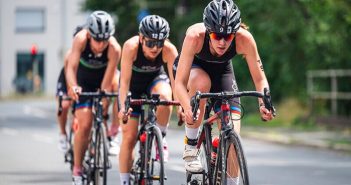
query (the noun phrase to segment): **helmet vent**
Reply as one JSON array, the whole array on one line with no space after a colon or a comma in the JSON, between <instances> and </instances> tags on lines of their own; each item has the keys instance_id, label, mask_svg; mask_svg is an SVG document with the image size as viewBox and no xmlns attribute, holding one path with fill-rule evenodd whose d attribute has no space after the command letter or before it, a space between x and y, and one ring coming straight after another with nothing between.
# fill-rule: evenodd
<instances>
[{"instance_id":1,"label":"helmet vent","mask_svg":"<svg viewBox=\"0 0 351 185\"><path fill-rule=\"evenodd\" d=\"M99 18L97 18L97 22L99 33L102 33L102 28L101 19Z\"/></svg>"},{"instance_id":2,"label":"helmet vent","mask_svg":"<svg viewBox=\"0 0 351 185\"><path fill-rule=\"evenodd\" d=\"M226 7L227 4L226 1L222 1L222 9L225 10L227 9L227 5Z\"/></svg>"},{"instance_id":3,"label":"helmet vent","mask_svg":"<svg viewBox=\"0 0 351 185\"><path fill-rule=\"evenodd\" d=\"M109 23L110 22L106 21L105 26L105 32L108 32L109 28Z\"/></svg>"},{"instance_id":4,"label":"helmet vent","mask_svg":"<svg viewBox=\"0 0 351 185\"><path fill-rule=\"evenodd\" d=\"M221 26L226 26L226 16L222 16L221 21Z\"/></svg>"}]
</instances>

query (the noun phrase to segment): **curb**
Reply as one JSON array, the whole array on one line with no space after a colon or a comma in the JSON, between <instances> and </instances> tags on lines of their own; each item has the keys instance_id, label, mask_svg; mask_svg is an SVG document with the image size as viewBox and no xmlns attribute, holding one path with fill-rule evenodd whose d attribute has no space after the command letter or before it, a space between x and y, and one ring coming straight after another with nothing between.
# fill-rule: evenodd
<instances>
[{"instance_id":1,"label":"curb","mask_svg":"<svg viewBox=\"0 0 351 185\"><path fill-rule=\"evenodd\" d=\"M253 139L262 140L270 142L288 145L294 145L312 147L323 149L331 149L335 151L339 151L349 153L351 154L351 137L348 136L345 143L339 143L333 140L334 136L336 138L339 136L338 133L322 132L306 132L286 131L288 130L283 131L275 129L263 130L265 129L258 129L255 131L252 129L242 129L241 136L245 138L249 138ZM323 137L316 137L316 133L319 135L323 135Z\"/></svg>"}]
</instances>

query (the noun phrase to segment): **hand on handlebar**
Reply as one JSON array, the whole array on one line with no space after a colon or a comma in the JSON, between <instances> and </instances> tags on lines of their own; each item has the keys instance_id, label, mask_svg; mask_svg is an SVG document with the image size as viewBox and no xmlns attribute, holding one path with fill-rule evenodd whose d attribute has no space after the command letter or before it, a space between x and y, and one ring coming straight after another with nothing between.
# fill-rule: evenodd
<instances>
[{"instance_id":1,"label":"hand on handlebar","mask_svg":"<svg viewBox=\"0 0 351 185\"><path fill-rule=\"evenodd\" d=\"M72 99L72 100L77 101L79 100L79 95L82 91L82 87L78 86L71 86L69 89L68 93L69 95Z\"/></svg>"},{"instance_id":2,"label":"hand on handlebar","mask_svg":"<svg viewBox=\"0 0 351 185\"><path fill-rule=\"evenodd\" d=\"M264 103L260 104L259 109L260 109L261 117L263 121L269 121L273 119L276 115L276 111L272 103L270 92L268 89L269 88L264 88L264 95L263 99Z\"/></svg>"},{"instance_id":3,"label":"hand on handlebar","mask_svg":"<svg viewBox=\"0 0 351 185\"><path fill-rule=\"evenodd\" d=\"M118 118L124 122L122 123L126 124L128 121L130 117L132 110L132 108L129 108L128 111L125 111L125 108L121 108L118 114Z\"/></svg>"},{"instance_id":4,"label":"hand on handlebar","mask_svg":"<svg viewBox=\"0 0 351 185\"><path fill-rule=\"evenodd\" d=\"M195 123L195 120L196 122L199 118L200 111L198 108L197 111L195 115L197 116L194 118L192 110L185 110L183 114L186 116L184 117L187 124L191 125Z\"/></svg>"},{"instance_id":5,"label":"hand on handlebar","mask_svg":"<svg viewBox=\"0 0 351 185\"><path fill-rule=\"evenodd\" d=\"M259 110L261 114L261 117L263 121L269 121L273 119L274 117L271 111L264 107L266 106L263 105L259 107L260 110Z\"/></svg>"}]
</instances>

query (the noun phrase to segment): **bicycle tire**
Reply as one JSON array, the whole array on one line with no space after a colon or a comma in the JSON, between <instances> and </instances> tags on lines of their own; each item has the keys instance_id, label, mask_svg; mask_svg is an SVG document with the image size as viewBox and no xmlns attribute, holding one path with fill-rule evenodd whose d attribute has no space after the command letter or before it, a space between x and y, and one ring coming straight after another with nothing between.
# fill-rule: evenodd
<instances>
[{"instance_id":1,"label":"bicycle tire","mask_svg":"<svg viewBox=\"0 0 351 185\"><path fill-rule=\"evenodd\" d=\"M146 185L150 185L155 184L164 185L165 176L164 173L164 166L163 149L162 136L161 132L159 128L155 126L149 128L146 138L145 153L145 164L145 172L144 176L145 182Z\"/></svg>"},{"instance_id":2,"label":"bicycle tire","mask_svg":"<svg viewBox=\"0 0 351 185\"><path fill-rule=\"evenodd\" d=\"M199 152L200 160L204 170L205 170L205 173L201 184L206 185L212 185L213 173L213 168L211 164L211 159L212 145L212 141L211 130L210 126L204 125L203 125L202 129L205 133L205 138L202 142Z\"/></svg>"},{"instance_id":3,"label":"bicycle tire","mask_svg":"<svg viewBox=\"0 0 351 185\"><path fill-rule=\"evenodd\" d=\"M143 161L144 163L144 154L142 154L146 151L144 150L145 146L145 141L143 142L140 141L140 138L137 143L136 142L136 147L138 144L139 148L139 149L133 162L132 168L130 174L130 185L137 185L142 184L142 178L144 173L143 172L144 166ZM142 132L138 134L138 139L141 134Z\"/></svg>"},{"instance_id":4,"label":"bicycle tire","mask_svg":"<svg viewBox=\"0 0 351 185\"><path fill-rule=\"evenodd\" d=\"M106 185L107 183L107 174L108 162L107 143L107 139L104 125L102 123L96 134L96 142L94 156L94 185Z\"/></svg>"},{"instance_id":5,"label":"bicycle tire","mask_svg":"<svg viewBox=\"0 0 351 185\"><path fill-rule=\"evenodd\" d=\"M68 138L68 149L65 154L65 162L69 163L71 172L73 172L74 160L74 146L73 148L74 140L74 134L73 123L69 126L68 131L69 131Z\"/></svg>"},{"instance_id":6,"label":"bicycle tire","mask_svg":"<svg viewBox=\"0 0 351 185\"><path fill-rule=\"evenodd\" d=\"M239 178L239 184L242 185L249 185L249 177L248 172L247 165L240 137L233 131L232 131L227 135L227 139L224 140L224 153L220 152L219 152L217 165L218 163L220 170L221 168L221 184L226 185L227 183L227 178L231 176L231 174L229 173L234 173L236 172L229 172L232 171L238 170ZM232 163L236 163L239 167L238 169L231 169L227 167L232 166L233 166ZM234 149L233 152L235 152L236 160L234 156L229 153L231 149ZM223 158L227 161L223 163L222 163L221 159L223 154L224 156ZM227 165L230 164L232 165Z\"/></svg>"},{"instance_id":7,"label":"bicycle tire","mask_svg":"<svg viewBox=\"0 0 351 185\"><path fill-rule=\"evenodd\" d=\"M141 159L140 157L134 160L136 161L134 162L130 173L130 185L137 185L141 184L142 178L141 179L142 174Z\"/></svg>"}]
</instances>

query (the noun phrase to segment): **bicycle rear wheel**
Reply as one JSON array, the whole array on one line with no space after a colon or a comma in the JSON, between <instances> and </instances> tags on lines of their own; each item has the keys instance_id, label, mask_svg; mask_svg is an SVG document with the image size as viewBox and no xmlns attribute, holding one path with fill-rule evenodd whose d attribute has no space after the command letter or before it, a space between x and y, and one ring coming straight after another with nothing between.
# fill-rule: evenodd
<instances>
[{"instance_id":1,"label":"bicycle rear wheel","mask_svg":"<svg viewBox=\"0 0 351 185\"><path fill-rule=\"evenodd\" d=\"M244 185L249 185L249 179L247 166L245 157L243 149L241 143L240 138L234 131L230 132L227 139L225 140L224 145L225 148L224 153L218 152L220 153L218 160L219 160L217 164L219 165L219 168L222 173L221 174L221 184L225 185L228 184L233 184L233 182L226 182L228 181L232 181L236 180L240 182L237 184ZM221 159L227 160L223 162L222 162ZM222 158L222 154L223 155L225 156Z\"/></svg>"},{"instance_id":2,"label":"bicycle rear wheel","mask_svg":"<svg viewBox=\"0 0 351 185\"><path fill-rule=\"evenodd\" d=\"M107 176L108 162L107 143L107 139L104 125L102 123L100 128L96 134L96 142L94 156L94 185L106 185L107 183Z\"/></svg>"},{"instance_id":3,"label":"bicycle rear wheel","mask_svg":"<svg viewBox=\"0 0 351 185\"><path fill-rule=\"evenodd\" d=\"M163 185L165 177L164 172L164 167L163 148L162 137L161 132L158 127L151 127L148 131L146 139L145 152L145 172L144 176L145 182L146 185L150 185L154 184L159 185Z\"/></svg>"}]
</instances>

